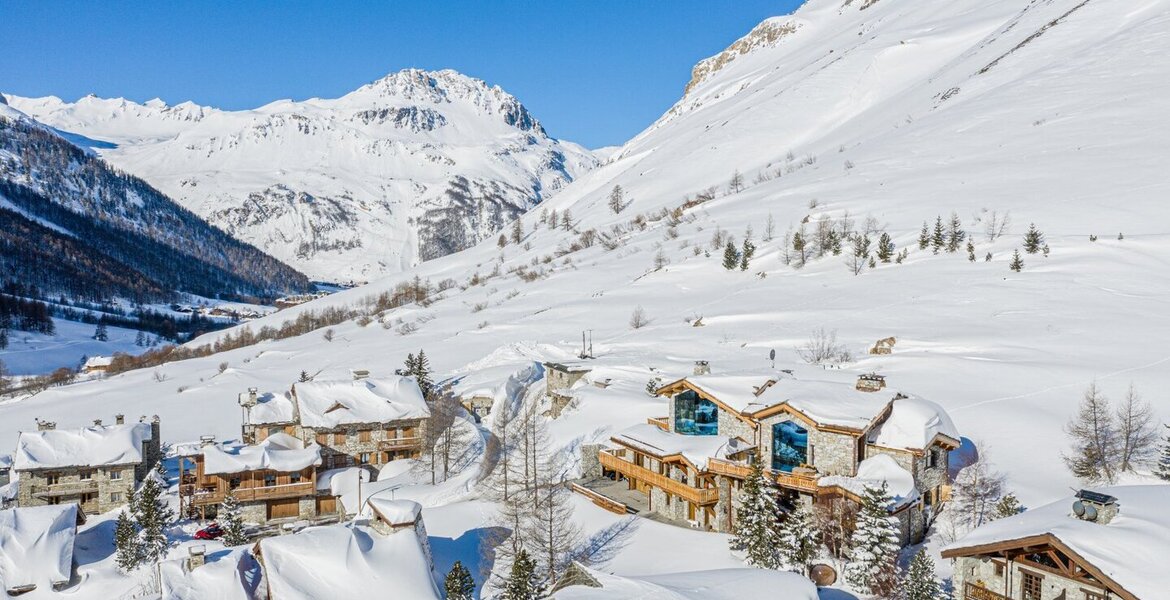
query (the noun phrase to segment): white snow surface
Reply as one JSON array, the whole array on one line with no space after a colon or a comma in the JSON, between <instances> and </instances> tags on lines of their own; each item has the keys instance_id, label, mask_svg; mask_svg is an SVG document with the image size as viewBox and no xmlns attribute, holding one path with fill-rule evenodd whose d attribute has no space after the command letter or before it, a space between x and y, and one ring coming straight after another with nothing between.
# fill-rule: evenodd
<instances>
[{"instance_id":1,"label":"white snow surface","mask_svg":"<svg viewBox=\"0 0 1170 600\"><path fill-rule=\"evenodd\" d=\"M419 503L409 500L394 499L381 495L376 495L369 498L366 502L369 509L391 525L400 525L414 523L421 515L422 507Z\"/></svg>"},{"instance_id":2,"label":"white snow surface","mask_svg":"<svg viewBox=\"0 0 1170 600\"><path fill-rule=\"evenodd\" d=\"M265 566L266 579L273 597L289 600L312 600L342 596L375 599L413 599L424 600L441 598L433 580L425 549L413 529L406 529L384 536L372 530L362 522L310 528L296 534L263 539L258 543Z\"/></svg>"},{"instance_id":3,"label":"white snow surface","mask_svg":"<svg viewBox=\"0 0 1170 600\"><path fill-rule=\"evenodd\" d=\"M817 483L823 486L838 485L861 497L867 487L880 488L883 483L888 484L888 491L893 500L889 508L894 511L918 499L919 494L914 484L913 475L897 463L896 459L887 454L878 454L859 462L856 476L829 476L820 478Z\"/></svg>"},{"instance_id":4,"label":"white snow surface","mask_svg":"<svg viewBox=\"0 0 1170 600\"><path fill-rule=\"evenodd\" d=\"M295 421L296 408L289 392L280 393L267 392L257 394L257 404L245 410L245 417L248 423L254 425L287 423ZM242 392L240 397L241 406L250 392Z\"/></svg>"},{"instance_id":5,"label":"white snow surface","mask_svg":"<svg viewBox=\"0 0 1170 600\"><path fill-rule=\"evenodd\" d=\"M1118 515L1106 524L1086 521L1076 518L1071 511L1075 496L1068 496L1046 505L981 526L945 549L957 549L1048 534L1052 535L1138 598L1162 598L1170 588L1170 572L1165 567L1170 548L1170 485L1136 485L1095 488L1092 490L1117 497L1120 507Z\"/></svg>"},{"instance_id":6,"label":"white snow surface","mask_svg":"<svg viewBox=\"0 0 1170 600\"><path fill-rule=\"evenodd\" d=\"M383 378L370 378L358 380L326 380L294 383L293 392L298 407L302 425L309 427L333 428L343 424L368 423L381 423L403 419L425 418L430 414L417 383L411 377L390 376Z\"/></svg>"},{"instance_id":7,"label":"white snow surface","mask_svg":"<svg viewBox=\"0 0 1170 600\"><path fill-rule=\"evenodd\" d=\"M755 446L738 438L710 435L686 435L667 432L654 425L644 423L633 426L618 433L613 438L660 457L681 455L701 470L706 469L708 458L726 458L730 455L742 452Z\"/></svg>"},{"instance_id":8,"label":"white snow surface","mask_svg":"<svg viewBox=\"0 0 1170 600\"><path fill-rule=\"evenodd\" d=\"M40 594L52 593L52 585L69 581L71 577L78 508L75 504L15 508L0 511L0 589L11 590L34 584Z\"/></svg>"},{"instance_id":9,"label":"white snow surface","mask_svg":"<svg viewBox=\"0 0 1170 600\"><path fill-rule=\"evenodd\" d=\"M305 444L299 439L282 432L278 432L270 435L257 445L213 445L203 448L204 464L204 472L208 474L225 474L261 470L271 470L281 472L294 472L321 464L320 447L315 443Z\"/></svg>"},{"instance_id":10,"label":"white snow surface","mask_svg":"<svg viewBox=\"0 0 1170 600\"><path fill-rule=\"evenodd\" d=\"M252 600L260 582L260 567L247 546L208 554L204 565L193 570L184 569L184 558L162 561L159 565L161 600L200 600L213 598L217 600Z\"/></svg>"},{"instance_id":11,"label":"white snow surface","mask_svg":"<svg viewBox=\"0 0 1170 600\"><path fill-rule=\"evenodd\" d=\"M471 189L473 197L498 196L505 211L502 222L491 224L480 215L466 214L463 222L479 241L513 218L506 212L527 210L597 164L597 158L579 145L550 138L518 100L502 89L451 70L433 71L409 69L387 75L337 99L279 100L251 110L227 111L186 102L172 106L157 100L141 104L121 98L107 99L89 96L67 103L56 97L28 98L5 95L11 107L61 131L70 141L96 152L119 168L140 177L211 222L320 281L364 281L404 270L419 262L419 222L435 218L427 211L455 207L447 192L458 189L460 178L484 187Z\"/></svg>"},{"instance_id":12,"label":"white snow surface","mask_svg":"<svg viewBox=\"0 0 1170 600\"><path fill-rule=\"evenodd\" d=\"M149 423L132 423L121 425L100 425L83 428L20 432L14 457L14 469L19 470L41 469L81 466L119 465L143 461L142 446L143 442L151 439L151 427Z\"/></svg>"},{"instance_id":13,"label":"white snow surface","mask_svg":"<svg viewBox=\"0 0 1170 600\"><path fill-rule=\"evenodd\" d=\"M925 450L940 435L955 441L960 441L960 434L947 413L936 403L916 397L896 397L892 403L890 415L876 427L870 436L869 441L876 445L889 448L911 450Z\"/></svg>"},{"instance_id":14,"label":"white snow surface","mask_svg":"<svg viewBox=\"0 0 1170 600\"><path fill-rule=\"evenodd\" d=\"M750 568L733 568L676 573L639 577L619 576L592 569L585 569L603 587L569 586L553 595L556 600L741 600L760 597L764 594L773 600L818 600L817 588L810 580L796 573Z\"/></svg>"}]
</instances>

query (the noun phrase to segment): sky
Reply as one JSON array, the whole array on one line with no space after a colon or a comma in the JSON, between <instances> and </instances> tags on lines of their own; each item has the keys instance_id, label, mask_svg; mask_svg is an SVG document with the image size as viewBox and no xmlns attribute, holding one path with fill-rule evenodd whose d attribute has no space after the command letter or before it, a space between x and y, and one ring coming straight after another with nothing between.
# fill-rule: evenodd
<instances>
[{"instance_id":1,"label":"sky","mask_svg":"<svg viewBox=\"0 0 1170 600\"><path fill-rule=\"evenodd\" d=\"M19 2L0 0L0 91L23 96L57 95L69 102L90 93L105 97L122 97L141 102L157 97L174 104L188 100L225 109L253 108L278 99L334 98L402 68L453 69L497 85L516 96L540 119L551 135L593 148L624 143L654 121L680 97L694 63L725 48L765 18L790 13L801 0L640 0L357 2L133 2Z\"/></svg>"}]
</instances>

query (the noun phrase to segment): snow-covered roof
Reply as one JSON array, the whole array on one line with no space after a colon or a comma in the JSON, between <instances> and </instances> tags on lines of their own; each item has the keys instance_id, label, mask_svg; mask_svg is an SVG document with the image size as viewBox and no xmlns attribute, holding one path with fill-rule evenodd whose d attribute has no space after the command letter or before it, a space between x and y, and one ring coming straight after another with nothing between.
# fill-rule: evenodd
<instances>
[{"instance_id":1,"label":"snow-covered roof","mask_svg":"<svg viewBox=\"0 0 1170 600\"><path fill-rule=\"evenodd\" d=\"M947 554L964 555L964 549L976 550L980 546L1050 535L1134 596L1143 599L1164 598L1170 587L1170 570L1166 569L1166 558L1170 553L1170 485L1143 485L1099 488L1092 490L1117 497L1119 513L1108 523L1089 522L1076 518L1071 510L1075 497L1068 496L1050 504L983 525L944 549Z\"/></svg>"},{"instance_id":2,"label":"snow-covered roof","mask_svg":"<svg viewBox=\"0 0 1170 600\"><path fill-rule=\"evenodd\" d=\"M204 463L204 473L209 474L223 474L262 470L269 470L281 472L294 472L321 464L320 447L314 443L306 445L299 439L284 433L275 433L256 445L238 445L225 447L211 445L203 449Z\"/></svg>"},{"instance_id":3,"label":"snow-covered roof","mask_svg":"<svg viewBox=\"0 0 1170 600\"><path fill-rule=\"evenodd\" d=\"M163 561L159 565L161 600L201 600L212 598L219 600L252 600L261 580L259 564L245 547L208 554L204 566L189 571L184 568L186 558Z\"/></svg>"},{"instance_id":4,"label":"snow-covered roof","mask_svg":"<svg viewBox=\"0 0 1170 600\"><path fill-rule=\"evenodd\" d=\"M246 410L246 423L253 425L288 423L295 422L296 418L295 407L289 393L277 393L267 392L257 395L257 404ZM241 400L249 393L245 392L241 396Z\"/></svg>"},{"instance_id":5,"label":"snow-covered roof","mask_svg":"<svg viewBox=\"0 0 1170 600\"><path fill-rule=\"evenodd\" d=\"M143 461L143 443L151 439L151 426L146 422L120 425L101 425L77 429L57 429L20 433L15 454L14 466L16 470L25 470L82 466L100 466L136 463Z\"/></svg>"},{"instance_id":6,"label":"snow-covered roof","mask_svg":"<svg viewBox=\"0 0 1170 600\"><path fill-rule=\"evenodd\" d=\"M422 508L419 503L409 500L397 500L381 495L376 495L369 498L367 502L369 509L387 523L393 525L404 525L416 522L421 514Z\"/></svg>"},{"instance_id":7,"label":"snow-covered roof","mask_svg":"<svg viewBox=\"0 0 1170 600\"><path fill-rule=\"evenodd\" d=\"M681 455L701 470L705 469L709 458L724 458L744 451L754 446L740 439L726 436L694 435L684 435L665 431L654 425L648 424L638 424L613 435L613 441L662 457L674 455Z\"/></svg>"},{"instance_id":8,"label":"snow-covered roof","mask_svg":"<svg viewBox=\"0 0 1170 600\"><path fill-rule=\"evenodd\" d=\"M13 463L13 459L12 455L5 454L0 456L0 470L11 468Z\"/></svg>"},{"instance_id":9,"label":"snow-covered roof","mask_svg":"<svg viewBox=\"0 0 1170 600\"><path fill-rule=\"evenodd\" d=\"M0 588L9 591L19 590L28 586L45 589L70 580L73 561L74 543L78 518L78 508L76 504L62 504L45 506L16 508L0 511Z\"/></svg>"},{"instance_id":10,"label":"snow-covered roof","mask_svg":"<svg viewBox=\"0 0 1170 600\"><path fill-rule=\"evenodd\" d=\"M413 377L393 376L385 378L368 378L357 380L316 381L296 383L293 390L300 412L301 424L308 427L332 428L343 424L366 423L380 423L406 419L427 418L430 413L419 388Z\"/></svg>"},{"instance_id":11,"label":"snow-covered roof","mask_svg":"<svg viewBox=\"0 0 1170 600\"><path fill-rule=\"evenodd\" d=\"M439 600L440 596L433 580L428 553L414 530L403 530L383 536L362 523L309 528L295 534L262 539L259 543L265 574L272 597L284 600L314 600L322 598L408 598L414 600Z\"/></svg>"},{"instance_id":12,"label":"snow-covered roof","mask_svg":"<svg viewBox=\"0 0 1170 600\"><path fill-rule=\"evenodd\" d=\"M866 486L880 487L883 482L888 483L888 491L893 499L890 510L897 510L916 501L919 497L912 474L897 463L893 457L887 454L879 454L859 462L856 476L826 476L818 480L819 486L838 486L859 496L864 494Z\"/></svg>"},{"instance_id":13,"label":"snow-covered roof","mask_svg":"<svg viewBox=\"0 0 1170 600\"><path fill-rule=\"evenodd\" d=\"M559 589L550 597L559 600L622 600L635 598L651 600L741 600L760 597L765 589L767 598L774 600L816 600L818 596L816 587L811 580L796 573L764 569L735 568L633 577L610 574L576 565L601 586L572 585Z\"/></svg>"},{"instance_id":14,"label":"snow-covered roof","mask_svg":"<svg viewBox=\"0 0 1170 600\"><path fill-rule=\"evenodd\" d=\"M890 448L916 450L926 449L940 434L956 442L960 441L960 435L946 411L936 403L916 397L901 397L894 400L889 417L880 423L870 435L869 443Z\"/></svg>"},{"instance_id":15,"label":"snow-covered roof","mask_svg":"<svg viewBox=\"0 0 1170 600\"><path fill-rule=\"evenodd\" d=\"M94 356L89 358L88 358L84 364L83 369L104 368L109 367L113 361L113 357L103 356Z\"/></svg>"}]
</instances>

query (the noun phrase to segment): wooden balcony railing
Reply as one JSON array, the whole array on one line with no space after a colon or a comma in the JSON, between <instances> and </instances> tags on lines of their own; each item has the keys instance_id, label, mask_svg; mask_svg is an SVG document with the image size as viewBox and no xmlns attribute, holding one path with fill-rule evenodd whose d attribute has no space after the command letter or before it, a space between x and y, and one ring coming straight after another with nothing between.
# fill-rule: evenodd
<instances>
[{"instance_id":1,"label":"wooden balcony railing","mask_svg":"<svg viewBox=\"0 0 1170 600\"><path fill-rule=\"evenodd\" d=\"M604 451L599 454L600 461L602 466L617 472L630 479L638 480L699 505L713 504L719 500L719 490L714 488L696 488L684 483L670 478L625 460L608 451Z\"/></svg>"},{"instance_id":2,"label":"wooden balcony railing","mask_svg":"<svg viewBox=\"0 0 1170 600\"><path fill-rule=\"evenodd\" d=\"M35 485L31 486L31 494L36 497L53 497L75 495L86 493L96 493L98 490L98 484L94 481L73 481L47 485Z\"/></svg>"},{"instance_id":3,"label":"wooden balcony railing","mask_svg":"<svg viewBox=\"0 0 1170 600\"><path fill-rule=\"evenodd\" d=\"M980 587L969 582L964 585L964 591L963 600L1011 600L1010 598L1001 594L992 591L986 588Z\"/></svg>"},{"instance_id":4,"label":"wooden balcony railing","mask_svg":"<svg viewBox=\"0 0 1170 600\"><path fill-rule=\"evenodd\" d=\"M813 474L776 472L769 469L764 471L771 476L779 486L804 492L813 493L818 492L817 475ZM746 478L751 473L751 468L748 464L734 462L723 459L711 458L708 461L708 471L716 474L733 477L740 479Z\"/></svg>"},{"instance_id":5,"label":"wooden balcony railing","mask_svg":"<svg viewBox=\"0 0 1170 600\"><path fill-rule=\"evenodd\" d=\"M668 417L651 417L647 419L647 423L651 425L657 426L661 430L669 432L670 429Z\"/></svg>"},{"instance_id":6,"label":"wooden balcony railing","mask_svg":"<svg viewBox=\"0 0 1170 600\"><path fill-rule=\"evenodd\" d=\"M407 449L413 449L419 447L422 441L421 437L403 437L378 441L377 446L379 451L387 451Z\"/></svg>"},{"instance_id":7,"label":"wooden balcony railing","mask_svg":"<svg viewBox=\"0 0 1170 600\"><path fill-rule=\"evenodd\" d=\"M254 487L241 487L231 490L231 494L239 501L247 502L308 496L316 493L314 481L303 481L294 484ZM218 489L212 489L182 486L180 490L182 495L190 497L193 505L205 505L222 503L226 495Z\"/></svg>"}]
</instances>

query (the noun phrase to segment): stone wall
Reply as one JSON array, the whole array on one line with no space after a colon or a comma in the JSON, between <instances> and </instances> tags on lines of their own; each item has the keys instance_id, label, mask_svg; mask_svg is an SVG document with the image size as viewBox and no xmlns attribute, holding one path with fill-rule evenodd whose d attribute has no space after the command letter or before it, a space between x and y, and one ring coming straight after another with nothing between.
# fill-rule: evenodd
<instances>
[{"instance_id":1,"label":"stone wall","mask_svg":"<svg viewBox=\"0 0 1170 600\"><path fill-rule=\"evenodd\" d=\"M806 424L787 413L780 413L760 421L760 448L761 456L767 465L771 465L772 434L774 425L789 421L796 421L809 432L810 453L813 465L821 475L830 475L853 476L856 472L856 438L843 434L822 431Z\"/></svg>"},{"instance_id":2,"label":"stone wall","mask_svg":"<svg viewBox=\"0 0 1170 600\"><path fill-rule=\"evenodd\" d=\"M556 390L569 388L588 373L589 369L575 369L568 371L553 368L546 364L545 374L546 382L546 395L552 395Z\"/></svg>"},{"instance_id":3,"label":"stone wall","mask_svg":"<svg viewBox=\"0 0 1170 600\"><path fill-rule=\"evenodd\" d=\"M602 444L585 444L581 445L580 476L585 479L598 478L602 477L602 469L599 457L599 453L607 447Z\"/></svg>"},{"instance_id":4,"label":"stone wall","mask_svg":"<svg viewBox=\"0 0 1170 600\"><path fill-rule=\"evenodd\" d=\"M39 491L51 489L70 493L59 495L59 503L79 503L87 514L105 513L125 504L136 484L135 475L137 470L136 464L82 469L76 468L29 471L20 471L17 505L21 507L49 505L48 499L34 495ZM80 496L84 493L95 493L97 498L82 504ZM80 478L82 470L91 470L91 479L87 483ZM51 487L48 482L49 473L56 473L59 481ZM121 479L113 479L111 473L121 474Z\"/></svg>"},{"instance_id":5,"label":"stone wall","mask_svg":"<svg viewBox=\"0 0 1170 600\"><path fill-rule=\"evenodd\" d=\"M343 455L350 457L350 464L361 464L362 453L368 455L368 464L382 464L379 447L380 442L392 441L400 437L420 440L425 437L426 419L411 419L382 424L349 424L330 429L316 429L309 427L299 427L298 437L306 443L316 442L318 433L328 436L322 444L323 469L327 468L332 456ZM391 451L399 458L418 456L422 442L416 441L412 448ZM361 431L369 431L369 441L361 441ZM399 436L394 435L396 430L400 430ZM391 461L396 458L392 454Z\"/></svg>"},{"instance_id":6,"label":"stone wall","mask_svg":"<svg viewBox=\"0 0 1170 600\"><path fill-rule=\"evenodd\" d=\"M964 599L963 591L967 582L977 586L984 587L992 592L1013 598L1020 597L1023 575L1023 570L1042 576L1041 600L1077 600L1085 598L1085 591L1092 588L1084 582L1071 580L1050 572L1031 569L1014 562L1008 563L999 562L1003 567L1003 575L997 575L996 560L984 560L980 557L959 557L955 562L953 579L955 599ZM1103 595L1105 590L1095 590Z\"/></svg>"}]
</instances>

